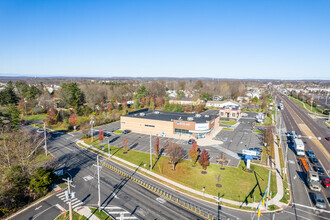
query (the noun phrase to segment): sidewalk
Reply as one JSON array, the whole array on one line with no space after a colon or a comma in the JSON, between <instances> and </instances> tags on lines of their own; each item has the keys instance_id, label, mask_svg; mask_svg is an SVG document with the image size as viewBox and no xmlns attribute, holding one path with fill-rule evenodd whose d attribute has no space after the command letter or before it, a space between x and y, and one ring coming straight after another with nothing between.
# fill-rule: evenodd
<instances>
[{"instance_id":1,"label":"sidewalk","mask_svg":"<svg viewBox=\"0 0 330 220\"><path fill-rule=\"evenodd\" d=\"M115 156L111 155L111 158L115 158L114 159L137 169L164 182L168 183L179 188L183 190L185 190L194 194L214 200L216 202L218 199L218 197L199 191L190 188L173 181L168 179L164 177L149 171L149 170L143 168ZM269 204L275 205L281 208L285 207L287 205L278 201L283 197L283 183L280 175L276 175L277 187L277 192L276 196L269 201ZM226 203L237 206L257 208L259 202L249 203L247 204L243 202L233 201L228 199L220 198L220 201ZM275 155L279 163L275 162L280 166L278 150L276 147L275 151ZM80 140L75 143L79 144L78 143L89 148L92 148L84 142ZM108 154L102 151L95 148L92 149L104 155L108 155ZM261 208L262 211L266 211L265 207ZM131 168L125 167L129 170ZM172 187L168 186L166 186L170 188Z\"/></svg>"},{"instance_id":2,"label":"sidewalk","mask_svg":"<svg viewBox=\"0 0 330 220\"><path fill-rule=\"evenodd\" d=\"M75 210L78 214L79 214L84 216L90 220L99 220L99 218L94 215L88 207L84 206Z\"/></svg>"}]
</instances>

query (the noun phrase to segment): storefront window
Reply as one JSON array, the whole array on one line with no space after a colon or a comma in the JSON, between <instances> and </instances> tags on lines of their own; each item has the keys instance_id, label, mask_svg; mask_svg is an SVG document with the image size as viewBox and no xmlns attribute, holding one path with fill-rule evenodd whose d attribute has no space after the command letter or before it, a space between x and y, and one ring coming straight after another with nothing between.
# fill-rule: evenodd
<instances>
[{"instance_id":1,"label":"storefront window","mask_svg":"<svg viewBox=\"0 0 330 220\"><path fill-rule=\"evenodd\" d=\"M192 136L194 134L188 131L190 130L181 129L178 129L176 127L174 133L178 135Z\"/></svg>"},{"instance_id":2,"label":"storefront window","mask_svg":"<svg viewBox=\"0 0 330 220\"><path fill-rule=\"evenodd\" d=\"M235 117L235 113L232 113L232 117Z\"/></svg>"}]
</instances>

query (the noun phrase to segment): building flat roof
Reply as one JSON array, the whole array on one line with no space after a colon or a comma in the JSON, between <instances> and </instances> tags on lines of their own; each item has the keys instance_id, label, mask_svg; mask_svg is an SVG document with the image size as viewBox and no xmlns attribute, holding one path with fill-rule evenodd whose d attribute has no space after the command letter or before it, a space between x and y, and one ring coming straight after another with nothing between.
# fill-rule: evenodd
<instances>
[{"instance_id":1,"label":"building flat roof","mask_svg":"<svg viewBox=\"0 0 330 220\"><path fill-rule=\"evenodd\" d=\"M214 110L208 110L200 114L188 113L178 112L158 111L147 109L144 109L132 112L131 112L123 117L141 118L153 120L170 121L178 120L183 121L193 121L197 123L205 123L218 117L218 111ZM188 118L192 118L194 120L188 120Z\"/></svg>"}]
</instances>

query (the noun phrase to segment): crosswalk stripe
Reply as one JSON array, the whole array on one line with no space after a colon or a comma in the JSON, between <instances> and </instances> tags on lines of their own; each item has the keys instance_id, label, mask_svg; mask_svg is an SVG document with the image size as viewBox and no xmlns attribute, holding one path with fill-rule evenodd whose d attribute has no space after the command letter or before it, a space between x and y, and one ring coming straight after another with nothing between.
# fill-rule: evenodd
<instances>
[{"instance_id":1,"label":"crosswalk stripe","mask_svg":"<svg viewBox=\"0 0 330 220\"><path fill-rule=\"evenodd\" d=\"M81 203L78 203L72 206L73 209L83 204L83 202L79 202Z\"/></svg>"},{"instance_id":2,"label":"crosswalk stripe","mask_svg":"<svg viewBox=\"0 0 330 220\"><path fill-rule=\"evenodd\" d=\"M115 207L107 207L104 209L123 209L121 207L117 207L113 206Z\"/></svg>"},{"instance_id":3,"label":"crosswalk stripe","mask_svg":"<svg viewBox=\"0 0 330 220\"><path fill-rule=\"evenodd\" d=\"M60 198L60 199L64 197L65 197L65 194L62 195L57 197Z\"/></svg>"},{"instance_id":4,"label":"crosswalk stripe","mask_svg":"<svg viewBox=\"0 0 330 220\"><path fill-rule=\"evenodd\" d=\"M123 219L139 219L133 216L128 216L130 217L123 217ZM122 219L120 217L116 217L116 219Z\"/></svg>"},{"instance_id":5,"label":"crosswalk stripe","mask_svg":"<svg viewBox=\"0 0 330 220\"><path fill-rule=\"evenodd\" d=\"M117 214L124 213L122 214L129 213L127 214L131 213L126 211L122 211L120 212L108 212L108 213L113 214Z\"/></svg>"},{"instance_id":6,"label":"crosswalk stripe","mask_svg":"<svg viewBox=\"0 0 330 220\"><path fill-rule=\"evenodd\" d=\"M65 193L65 191L61 192L56 195L59 197L60 195L64 195Z\"/></svg>"},{"instance_id":7,"label":"crosswalk stripe","mask_svg":"<svg viewBox=\"0 0 330 220\"><path fill-rule=\"evenodd\" d=\"M74 204L78 202L82 202L79 200L72 200L71 203ZM66 204L69 204L69 201L67 201Z\"/></svg>"}]
</instances>

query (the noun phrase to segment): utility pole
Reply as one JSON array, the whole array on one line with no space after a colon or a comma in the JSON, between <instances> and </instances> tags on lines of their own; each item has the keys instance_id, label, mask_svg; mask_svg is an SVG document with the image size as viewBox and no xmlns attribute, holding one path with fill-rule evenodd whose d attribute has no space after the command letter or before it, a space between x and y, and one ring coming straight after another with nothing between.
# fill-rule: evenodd
<instances>
[{"instance_id":1,"label":"utility pole","mask_svg":"<svg viewBox=\"0 0 330 220\"><path fill-rule=\"evenodd\" d=\"M44 134L45 148L45 153L47 157L48 152L47 147L47 141L46 137L47 139L46 130L46 121L44 118Z\"/></svg>"},{"instance_id":2,"label":"utility pole","mask_svg":"<svg viewBox=\"0 0 330 220\"><path fill-rule=\"evenodd\" d=\"M110 138L108 141L108 149L109 159L111 157L110 154Z\"/></svg>"},{"instance_id":3,"label":"utility pole","mask_svg":"<svg viewBox=\"0 0 330 220\"><path fill-rule=\"evenodd\" d=\"M95 165L96 164L92 165L97 167L98 179L98 207L100 213L101 210L101 204L100 200L101 202L100 187L100 170L101 166L99 164L99 155L97 155L97 164Z\"/></svg>"},{"instance_id":4,"label":"utility pole","mask_svg":"<svg viewBox=\"0 0 330 220\"><path fill-rule=\"evenodd\" d=\"M72 180L69 179L69 177L66 179L62 179L67 182L68 188L69 189L65 192L66 200L66 201L69 200L69 210L70 220L73 220L72 215L72 199L75 198L75 192L72 192L71 194L70 185L71 187ZM73 187L75 186L73 185L72 185Z\"/></svg>"},{"instance_id":5,"label":"utility pole","mask_svg":"<svg viewBox=\"0 0 330 220\"><path fill-rule=\"evenodd\" d=\"M151 133L150 135L150 171L152 171L152 157L151 144L152 146L151 139Z\"/></svg>"},{"instance_id":6,"label":"utility pole","mask_svg":"<svg viewBox=\"0 0 330 220\"><path fill-rule=\"evenodd\" d=\"M92 114L90 123L91 125L91 141L93 144L93 127L94 121L94 117Z\"/></svg>"},{"instance_id":7,"label":"utility pole","mask_svg":"<svg viewBox=\"0 0 330 220\"><path fill-rule=\"evenodd\" d=\"M258 220L259 220L261 213L260 206L262 206L266 205L266 209L267 207L268 199L269 195L270 183L271 171L269 171L268 183L267 186L266 190L263 195L258 205L256 210L253 215L252 217L251 215L251 220L253 220L255 215L257 214ZM267 194L267 202L265 205L265 200L264 200L266 196Z\"/></svg>"},{"instance_id":8,"label":"utility pole","mask_svg":"<svg viewBox=\"0 0 330 220\"><path fill-rule=\"evenodd\" d=\"M312 112L313 100L313 95L315 94L312 93L311 106L311 110Z\"/></svg>"}]
</instances>

